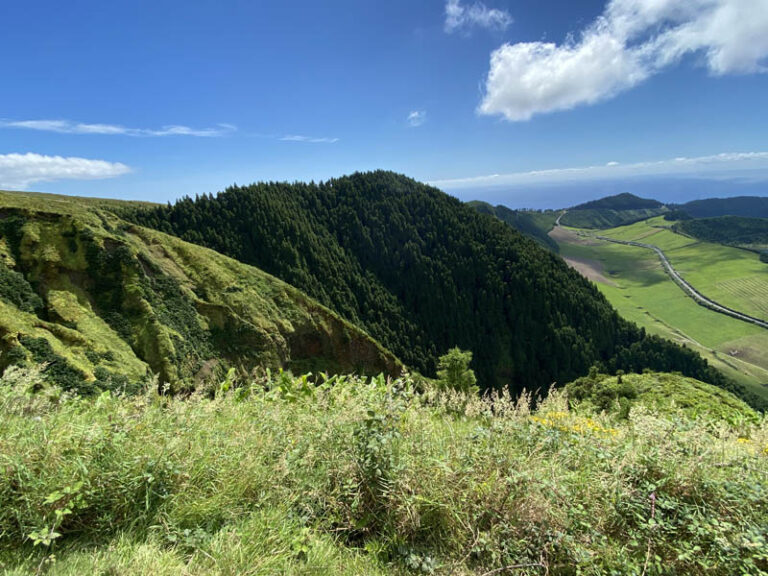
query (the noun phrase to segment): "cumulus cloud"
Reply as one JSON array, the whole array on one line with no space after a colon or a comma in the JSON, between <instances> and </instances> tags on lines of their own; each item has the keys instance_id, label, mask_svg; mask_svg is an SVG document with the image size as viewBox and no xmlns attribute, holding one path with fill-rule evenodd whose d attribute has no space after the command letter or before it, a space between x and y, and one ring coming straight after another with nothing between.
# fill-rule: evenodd
<instances>
[{"instance_id":1,"label":"cumulus cloud","mask_svg":"<svg viewBox=\"0 0 768 576\"><path fill-rule=\"evenodd\" d=\"M340 138L318 137L314 137L299 135L287 135L279 138L281 141L290 142L317 143L326 143L330 144L338 142Z\"/></svg>"},{"instance_id":2,"label":"cumulus cloud","mask_svg":"<svg viewBox=\"0 0 768 576\"><path fill-rule=\"evenodd\" d=\"M422 125L426 122L427 116L426 111L420 110L415 111L411 111L407 118L408 124L412 127L418 127Z\"/></svg>"},{"instance_id":3,"label":"cumulus cloud","mask_svg":"<svg viewBox=\"0 0 768 576\"><path fill-rule=\"evenodd\" d=\"M739 170L768 170L768 152L743 152L739 153L725 153L696 157L681 157L670 159L629 163L620 163L613 161L600 165L582 167L560 168L504 174L494 174L463 178L431 181L430 184L445 189L458 189L484 187L546 184L579 181L621 179L641 176L708 175L727 173Z\"/></svg>"},{"instance_id":4,"label":"cumulus cloud","mask_svg":"<svg viewBox=\"0 0 768 576\"><path fill-rule=\"evenodd\" d=\"M498 9L491 9L481 2L476 2L471 5L463 5L460 0L447 0L445 7L445 18L444 29L448 34L460 30L467 30L473 27L480 27L488 29L505 30L512 24L513 19L508 12Z\"/></svg>"},{"instance_id":5,"label":"cumulus cloud","mask_svg":"<svg viewBox=\"0 0 768 576\"><path fill-rule=\"evenodd\" d=\"M220 124L211 128L197 129L181 125L170 125L157 129L133 128L110 124L93 124L73 122L68 120L0 120L0 127L36 130L66 134L117 135L152 137L174 136L219 137L236 131L236 127L230 124Z\"/></svg>"},{"instance_id":6,"label":"cumulus cloud","mask_svg":"<svg viewBox=\"0 0 768 576\"><path fill-rule=\"evenodd\" d=\"M483 115L501 115L511 121L525 121L537 114L569 109L602 101L632 88L668 67L678 63L687 55L696 55L712 75L768 73L768 0L610 0L601 16L577 36L569 37L564 43L532 42L505 44L492 53L483 99L478 110Z\"/></svg>"},{"instance_id":7,"label":"cumulus cloud","mask_svg":"<svg viewBox=\"0 0 768 576\"><path fill-rule=\"evenodd\" d=\"M129 173L131 170L126 164L73 157L49 156L31 153L24 154L10 154L0 155L0 188L8 189L25 190L35 183L59 180L87 180L111 178Z\"/></svg>"}]
</instances>

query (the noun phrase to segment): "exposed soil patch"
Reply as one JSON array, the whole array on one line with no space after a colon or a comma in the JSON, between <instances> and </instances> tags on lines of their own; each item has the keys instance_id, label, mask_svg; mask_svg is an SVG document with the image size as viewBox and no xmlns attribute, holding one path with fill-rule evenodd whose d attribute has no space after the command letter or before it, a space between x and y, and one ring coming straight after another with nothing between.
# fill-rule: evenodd
<instances>
[{"instance_id":1,"label":"exposed soil patch","mask_svg":"<svg viewBox=\"0 0 768 576\"><path fill-rule=\"evenodd\" d=\"M566 243L587 246L593 246L600 245L601 242L587 236L582 236L572 231L560 226L557 226L548 233L550 237L559 243Z\"/></svg>"},{"instance_id":2,"label":"exposed soil patch","mask_svg":"<svg viewBox=\"0 0 768 576\"><path fill-rule=\"evenodd\" d=\"M603 273L603 266L599 261L587 259L569 258L564 258L567 264L589 279L595 282L600 282L612 286L616 286L615 282L607 278Z\"/></svg>"}]
</instances>

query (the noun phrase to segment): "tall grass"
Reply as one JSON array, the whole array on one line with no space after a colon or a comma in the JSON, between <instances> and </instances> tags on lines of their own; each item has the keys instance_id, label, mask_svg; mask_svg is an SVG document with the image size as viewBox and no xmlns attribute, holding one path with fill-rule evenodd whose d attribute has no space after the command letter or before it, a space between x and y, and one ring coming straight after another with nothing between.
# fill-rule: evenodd
<instances>
[{"instance_id":1,"label":"tall grass","mask_svg":"<svg viewBox=\"0 0 768 576\"><path fill-rule=\"evenodd\" d=\"M8 574L414 574L765 574L768 570L768 426L765 420L735 426L715 421L694 421L682 415L659 415L635 405L626 421L614 422L608 416L571 411L563 394L555 391L531 414L529 402L500 395L486 398L430 389L415 394L412 380L334 378L320 386L283 374L240 386L223 385L214 399L103 394L90 400L71 397L45 385L34 370L10 369L0 383L0 568Z\"/></svg>"}]
</instances>

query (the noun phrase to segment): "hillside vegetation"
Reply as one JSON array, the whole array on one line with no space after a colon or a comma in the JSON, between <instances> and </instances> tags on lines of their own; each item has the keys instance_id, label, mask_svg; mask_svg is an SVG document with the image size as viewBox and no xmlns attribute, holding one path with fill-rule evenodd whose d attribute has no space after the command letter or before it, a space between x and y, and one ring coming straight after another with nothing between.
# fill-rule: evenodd
<instances>
[{"instance_id":1,"label":"hillside vegetation","mask_svg":"<svg viewBox=\"0 0 768 576\"><path fill-rule=\"evenodd\" d=\"M703 241L723 244L757 250L768 250L768 218L751 218L735 216L724 216L713 218L705 218L679 221L674 227L675 231L688 235Z\"/></svg>"},{"instance_id":2,"label":"hillside vegetation","mask_svg":"<svg viewBox=\"0 0 768 576\"><path fill-rule=\"evenodd\" d=\"M559 212L551 211L513 210L501 205L493 206L483 201L471 201L466 203L481 213L494 216L508 224L521 233L527 236L553 252L557 253L559 249L557 243L547 234L553 228Z\"/></svg>"},{"instance_id":3,"label":"hillside vegetation","mask_svg":"<svg viewBox=\"0 0 768 576\"><path fill-rule=\"evenodd\" d=\"M710 218L724 216L737 216L757 218L768 218L768 196L741 196L729 198L716 198L692 201L676 207L694 218Z\"/></svg>"},{"instance_id":4,"label":"hillside vegetation","mask_svg":"<svg viewBox=\"0 0 768 576\"><path fill-rule=\"evenodd\" d=\"M47 363L46 378L60 386L87 394L98 389L118 389L151 374L178 390L200 386L234 368L247 372L254 368L378 372L398 373L400 366L396 358L361 331L295 289L260 271L209 250L122 221L110 213L78 200L59 200L40 195L0 193L0 370L12 364Z\"/></svg>"},{"instance_id":5,"label":"hillside vegetation","mask_svg":"<svg viewBox=\"0 0 768 576\"><path fill-rule=\"evenodd\" d=\"M731 378L741 383L761 399L752 404L768 407L768 330L723 315L698 305L679 288L665 272L657 255L649 250L597 240L593 231L574 231L558 228L554 234L560 244L562 256L594 279L599 289L625 318L645 328L649 333L665 337L699 352L715 367ZM677 270L701 292L734 308L748 310L754 315L762 315L768 300L768 289L763 264L754 253L717 244L705 243L674 233L663 219L658 219L600 232L600 235L660 245Z\"/></svg>"},{"instance_id":6,"label":"hillside vegetation","mask_svg":"<svg viewBox=\"0 0 768 576\"><path fill-rule=\"evenodd\" d=\"M588 202L571 208L561 219L561 224L572 227L590 229L604 229L628 224L646 219L666 212L667 208L661 203L655 200L641 198L628 193L623 193Z\"/></svg>"},{"instance_id":7,"label":"hillside vegetation","mask_svg":"<svg viewBox=\"0 0 768 576\"><path fill-rule=\"evenodd\" d=\"M264 183L231 188L218 195L182 199L173 205L122 212L130 220L205 245L275 275L300 288L368 332L410 366L430 376L436 374L435 358L454 345L472 351L479 384L485 388L512 386L512 390L548 388L553 381L563 383L584 374L597 362L606 370L675 370L720 385L728 384L696 354L658 338L647 338L643 331L621 319L594 287L558 258L496 219L489 218L434 188L386 171L354 175L317 184Z\"/></svg>"},{"instance_id":8,"label":"hillside vegetation","mask_svg":"<svg viewBox=\"0 0 768 576\"><path fill-rule=\"evenodd\" d=\"M196 394L185 400L151 393L130 398L108 393L89 399L70 397L40 381L36 370L10 369L0 381L0 568L7 576L106 574L114 575L431 574L487 576L491 574L758 575L768 572L768 425L742 405L743 417L719 420L705 409L722 401L724 394L706 385L662 375L623 376L639 389L649 378L648 390L667 384L649 408L638 395L626 413L597 414L584 399L570 403L556 391L533 412L525 398L515 403L506 395L484 398L428 388L417 394L414 381L340 377L313 388L306 379L278 375L221 386L214 400ZM694 397L702 410L676 406L673 400ZM729 409L738 411L738 401L730 399ZM678 394L665 399L667 388Z\"/></svg>"}]
</instances>

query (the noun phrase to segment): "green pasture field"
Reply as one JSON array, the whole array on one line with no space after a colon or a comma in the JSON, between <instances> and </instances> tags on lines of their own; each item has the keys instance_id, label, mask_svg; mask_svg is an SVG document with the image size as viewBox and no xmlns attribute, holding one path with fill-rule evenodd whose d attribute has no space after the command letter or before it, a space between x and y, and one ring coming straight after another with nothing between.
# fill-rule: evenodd
<instances>
[{"instance_id":1,"label":"green pasture field","mask_svg":"<svg viewBox=\"0 0 768 576\"><path fill-rule=\"evenodd\" d=\"M570 229L571 234L557 234L557 240L563 257L591 264L598 273L597 286L622 316L645 328L648 332L662 336L697 350L713 365L729 376L764 397L768 397L768 330L731 318L698 305L681 290L665 273L657 256L651 250L614 244L592 238L594 233ZM684 271L692 267L691 261L684 258L695 252L690 240L665 230L658 230L644 222L599 233L603 235L627 240L631 239L658 245L666 252L670 252L670 261ZM735 281L734 277L728 278L741 266L743 270L751 270L747 260L728 266L721 265L726 271L717 275L720 281ZM703 276L700 274L690 281L705 294L710 295L701 285ZM699 245L698 260L706 262L705 251L710 245ZM719 246L715 246L714 258L720 258ZM738 307L731 300L727 305Z\"/></svg>"},{"instance_id":2,"label":"green pasture field","mask_svg":"<svg viewBox=\"0 0 768 576\"><path fill-rule=\"evenodd\" d=\"M601 235L624 240L635 240L655 245L663 250L674 267L687 281L708 298L733 309L768 321L768 264L761 262L758 254L747 250L701 241L675 233L670 229L671 223L659 217L626 226L603 231Z\"/></svg>"}]
</instances>

